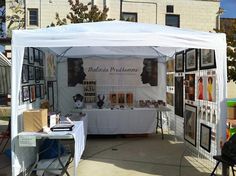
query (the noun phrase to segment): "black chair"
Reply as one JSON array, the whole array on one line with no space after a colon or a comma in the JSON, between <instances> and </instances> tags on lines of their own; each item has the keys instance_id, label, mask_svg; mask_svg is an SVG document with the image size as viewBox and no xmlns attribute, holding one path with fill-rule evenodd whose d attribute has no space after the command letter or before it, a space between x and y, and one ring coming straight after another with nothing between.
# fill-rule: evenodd
<instances>
[{"instance_id":1,"label":"black chair","mask_svg":"<svg viewBox=\"0 0 236 176\"><path fill-rule=\"evenodd\" d=\"M234 173L236 170L235 171L234 167L236 164L236 162L235 162L228 158L224 157L221 155L215 155L217 156L213 156L213 157L217 162L215 167L210 176L215 176L215 172L219 164L222 163L223 167L223 171L224 169L224 165L226 168L231 167L231 168L233 175L234 176L235 176L235 173Z\"/></svg>"}]
</instances>

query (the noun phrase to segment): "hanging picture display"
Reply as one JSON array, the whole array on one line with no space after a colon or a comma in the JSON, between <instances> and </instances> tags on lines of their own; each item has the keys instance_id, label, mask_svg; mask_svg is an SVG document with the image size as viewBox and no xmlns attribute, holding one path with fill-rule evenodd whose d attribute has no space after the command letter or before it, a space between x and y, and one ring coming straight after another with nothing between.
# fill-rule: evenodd
<instances>
[{"instance_id":1,"label":"hanging picture display","mask_svg":"<svg viewBox=\"0 0 236 176\"><path fill-rule=\"evenodd\" d=\"M167 72L174 72L174 60L172 59L173 60L168 60L166 63Z\"/></svg>"},{"instance_id":2,"label":"hanging picture display","mask_svg":"<svg viewBox=\"0 0 236 176\"><path fill-rule=\"evenodd\" d=\"M215 102L216 100L216 77L214 76L209 76L205 77L206 86L205 87L205 96L207 101Z\"/></svg>"},{"instance_id":3,"label":"hanging picture display","mask_svg":"<svg viewBox=\"0 0 236 176\"><path fill-rule=\"evenodd\" d=\"M122 85L129 86L158 86L158 63L156 58L132 59L133 58L121 59L111 59L99 58L93 59L92 57L88 59L76 58L67 58L68 78L68 87L74 87L80 84L82 84L84 79L91 80L96 80L98 87L99 85L106 86L104 85L110 86L115 85L124 86Z\"/></svg>"},{"instance_id":4,"label":"hanging picture display","mask_svg":"<svg viewBox=\"0 0 236 176\"><path fill-rule=\"evenodd\" d=\"M166 82L167 86L174 86L174 74L167 74L166 77Z\"/></svg>"},{"instance_id":5,"label":"hanging picture display","mask_svg":"<svg viewBox=\"0 0 236 176\"><path fill-rule=\"evenodd\" d=\"M200 52L200 70L209 69L216 68L215 53L215 51L214 50L206 49L201 49Z\"/></svg>"},{"instance_id":6,"label":"hanging picture display","mask_svg":"<svg viewBox=\"0 0 236 176\"><path fill-rule=\"evenodd\" d=\"M172 106L173 106L173 104L174 94L167 92L166 95L166 103Z\"/></svg>"},{"instance_id":7,"label":"hanging picture display","mask_svg":"<svg viewBox=\"0 0 236 176\"><path fill-rule=\"evenodd\" d=\"M200 146L204 149L209 152L211 151L211 131L212 133L211 127L210 127L206 125L201 123L200 130Z\"/></svg>"},{"instance_id":8,"label":"hanging picture display","mask_svg":"<svg viewBox=\"0 0 236 176\"><path fill-rule=\"evenodd\" d=\"M193 145L196 146L196 142L197 126L197 107L192 105L186 104L185 105L185 109L184 126L184 139Z\"/></svg>"},{"instance_id":9,"label":"hanging picture display","mask_svg":"<svg viewBox=\"0 0 236 176\"><path fill-rule=\"evenodd\" d=\"M184 51L182 51L177 53L176 52L175 59L175 72L183 72L184 70Z\"/></svg>"},{"instance_id":10,"label":"hanging picture display","mask_svg":"<svg viewBox=\"0 0 236 176\"><path fill-rule=\"evenodd\" d=\"M56 78L56 59L53 57L56 57L52 54L46 53L44 54L43 55L43 59L45 56L46 60L45 58L45 63L46 69L45 67L46 76L47 80L55 80ZM43 62L42 64L44 64Z\"/></svg>"},{"instance_id":11,"label":"hanging picture display","mask_svg":"<svg viewBox=\"0 0 236 176\"><path fill-rule=\"evenodd\" d=\"M29 86L30 92L30 102L34 102L36 99L35 86L36 85L31 85Z\"/></svg>"},{"instance_id":12,"label":"hanging picture display","mask_svg":"<svg viewBox=\"0 0 236 176\"><path fill-rule=\"evenodd\" d=\"M197 49L188 49L187 51L186 49L185 58L185 70L186 72L190 71L194 71L197 70L197 57L198 59Z\"/></svg>"},{"instance_id":13,"label":"hanging picture display","mask_svg":"<svg viewBox=\"0 0 236 176\"><path fill-rule=\"evenodd\" d=\"M175 77L175 114L181 117L183 117L183 77Z\"/></svg>"},{"instance_id":14,"label":"hanging picture display","mask_svg":"<svg viewBox=\"0 0 236 176\"><path fill-rule=\"evenodd\" d=\"M198 77L197 78L197 99L201 100L205 100L205 96L204 89L206 82L205 83L205 78L202 76Z\"/></svg>"},{"instance_id":15,"label":"hanging picture display","mask_svg":"<svg viewBox=\"0 0 236 176\"><path fill-rule=\"evenodd\" d=\"M195 74L185 74L185 99L188 100L194 101L195 99Z\"/></svg>"}]
</instances>

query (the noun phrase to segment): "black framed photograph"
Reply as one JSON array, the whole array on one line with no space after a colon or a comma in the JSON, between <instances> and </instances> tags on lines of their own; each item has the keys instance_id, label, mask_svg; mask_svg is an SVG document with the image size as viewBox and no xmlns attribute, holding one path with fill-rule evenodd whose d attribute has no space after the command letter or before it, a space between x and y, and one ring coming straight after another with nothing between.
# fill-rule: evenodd
<instances>
[{"instance_id":1,"label":"black framed photograph","mask_svg":"<svg viewBox=\"0 0 236 176\"><path fill-rule=\"evenodd\" d=\"M175 72L184 72L184 51L183 51L176 53L175 56Z\"/></svg>"},{"instance_id":2,"label":"black framed photograph","mask_svg":"<svg viewBox=\"0 0 236 176\"><path fill-rule=\"evenodd\" d=\"M216 67L215 52L214 50L208 49L201 49L200 52L200 70L209 69L217 68Z\"/></svg>"},{"instance_id":3,"label":"black framed photograph","mask_svg":"<svg viewBox=\"0 0 236 176\"><path fill-rule=\"evenodd\" d=\"M30 48L26 47L24 49L24 59L27 60L28 60L29 56L29 49Z\"/></svg>"},{"instance_id":4,"label":"black framed photograph","mask_svg":"<svg viewBox=\"0 0 236 176\"><path fill-rule=\"evenodd\" d=\"M45 98L45 85L44 84L40 84L40 98L43 99Z\"/></svg>"},{"instance_id":5,"label":"black framed photograph","mask_svg":"<svg viewBox=\"0 0 236 176\"><path fill-rule=\"evenodd\" d=\"M35 89L36 94L35 92L36 96L36 98L40 98L41 97L40 93L41 95L41 91L40 88L41 90L41 85L40 84L36 84L35 88L36 90Z\"/></svg>"},{"instance_id":6,"label":"black framed photograph","mask_svg":"<svg viewBox=\"0 0 236 176\"><path fill-rule=\"evenodd\" d=\"M44 65L44 52L43 51L39 51L39 65L42 66Z\"/></svg>"},{"instance_id":7,"label":"black framed photograph","mask_svg":"<svg viewBox=\"0 0 236 176\"><path fill-rule=\"evenodd\" d=\"M34 80L35 78L35 67L30 65L29 66L29 80Z\"/></svg>"},{"instance_id":8,"label":"black framed photograph","mask_svg":"<svg viewBox=\"0 0 236 176\"><path fill-rule=\"evenodd\" d=\"M36 96L35 89L35 85L31 85L29 86L30 98L30 102L32 102L36 101Z\"/></svg>"},{"instance_id":9,"label":"black framed photograph","mask_svg":"<svg viewBox=\"0 0 236 176\"><path fill-rule=\"evenodd\" d=\"M187 51L186 49L185 56L185 70L186 72L190 71L194 71L198 69L197 64L198 66L197 62L198 54L197 49L188 49Z\"/></svg>"},{"instance_id":10,"label":"black framed photograph","mask_svg":"<svg viewBox=\"0 0 236 176\"><path fill-rule=\"evenodd\" d=\"M40 78L39 76L40 80L44 80L44 69L40 67L39 70L40 74Z\"/></svg>"},{"instance_id":11,"label":"black framed photograph","mask_svg":"<svg viewBox=\"0 0 236 176\"><path fill-rule=\"evenodd\" d=\"M40 58L39 57L39 50L35 48L33 49L34 53L34 60L35 62L39 62Z\"/></svg>"},{"instance_id":12,"label":"black framed photograph","mask_svg":"<svg viewBox=\"0 0 236 176\"><path fill-rule=\"evenodd\" d=\"M195 101L195 74L185 74L185 99L188 100Z\"/></svg>"},{"instance_id":13,"label":"black framed photograph","mask_svg":"<svg viewBox=\"0 0 236 176\"><path fill-rule=\"evenodd\" d=\"M208 126L202 123L201 122L200 131L200 146L204 149L210 153L211 149L211 134L212 132L211 127Z\"/></svg>"},{"instance_id":14,"label":"black framed photograph","mask_svg":"<svg viewBox=\"0 0 236 176\"><path fill-rule=\"evenodd\" d=\"M23 64L22 69L22 83L28 83L29 81L29 70L27 69L29 69L28 65Z\"/></svg>"},{"instance_id":15,"label":"black framed photograph","mask_svg":"<svg viewBox=\"0 0 236 176\"><path fill-rule=\"evenodd\" d=\"M197 107L192 105L186 104L185 105L185 110L184 127L184 139L194 146L196 146L196 142L197 126Z\"/></svg>"},{"instance_id":16,"label":"black framed photograph","mask_svg":"<svg viewBox=\"0 0 236 176\"><path fill-rule=\"evenodd\" d=\"M22 101L24 102L29 100L30 95L29 90L29 86L22 86Z\"/></svg>"},{"instance_id":17,"label":"black framed photograph","mask_svg":"<svg viewBox=\"0 0 236 176\"><path fill-rule=\"evenodd\" d=\"M38 83L40 82L40 78L41 74L40 69L39 67L35 67L35 82Z\"/></svg>"},{"instance_id":18,"label":"black framed photograph","mask_svg":"<svg viewBox=\"0 0 236 176\"><path fill-rule=\"evenodd\" d=\"M33 48L28 48L29 52L29 56L28 58L29 60L28 59L29 64L34 64L34 52Z\"/></svg>"}]
</instances>

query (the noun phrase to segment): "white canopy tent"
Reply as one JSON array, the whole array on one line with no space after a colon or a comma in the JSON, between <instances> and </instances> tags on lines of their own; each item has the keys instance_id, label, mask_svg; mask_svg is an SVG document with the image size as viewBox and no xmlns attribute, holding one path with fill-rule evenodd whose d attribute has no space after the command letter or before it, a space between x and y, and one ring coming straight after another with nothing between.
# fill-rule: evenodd
<instances>
[{"instance_id":1,"label":"white canopy tent","mask_svg":"<svg viewBox=\"0 0 236 176\"><path fill-rule=\"evenodd\" d=\"M64 26L33 30L23 30L13 31L12 44L12 141L15 141L18 133L22 129L19 129L19 118L22 113L22 108L19 107L18 102L21 80L21 73L23 61L24 47L47 47L60 56L70 57L79 56L101 55L106 56L117 55L115 56L124 55L158 56L162 55L171 56L177 51L181 49L191 48L214 49L216 56L216 63L217 81L219 85L219 93L217 101L220 119L217 130L221 130L218 137L224 139L226 124L226 94L227 84L226 39L225 34L202 32L171 27L148 24L114 21L108 21L105 22L74 24ZM19 163L19 158L16 154L15 148L16 143L12 142L12 159L13 171L12 176L17 175L21 167Z\"/></svg>"}]
</instances>

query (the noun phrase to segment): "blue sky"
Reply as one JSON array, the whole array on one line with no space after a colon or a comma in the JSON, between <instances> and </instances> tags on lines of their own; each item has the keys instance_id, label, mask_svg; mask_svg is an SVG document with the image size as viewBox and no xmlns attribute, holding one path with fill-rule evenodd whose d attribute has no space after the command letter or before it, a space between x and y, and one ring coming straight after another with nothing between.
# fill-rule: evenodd
<instances>
[{"instance_id":1,"label":"blue sky","mask_svg":"<svg viewBox=\"0 0 236 176\"><path fill-rule=\"evenodd\" d=\"M223 15L220 17L229 18L236 18L236 0L221 0L221 6L225 11Z\"/></svg>"}]
</instances>

